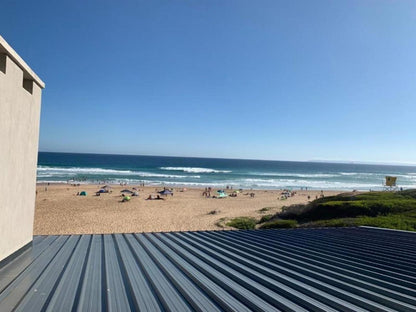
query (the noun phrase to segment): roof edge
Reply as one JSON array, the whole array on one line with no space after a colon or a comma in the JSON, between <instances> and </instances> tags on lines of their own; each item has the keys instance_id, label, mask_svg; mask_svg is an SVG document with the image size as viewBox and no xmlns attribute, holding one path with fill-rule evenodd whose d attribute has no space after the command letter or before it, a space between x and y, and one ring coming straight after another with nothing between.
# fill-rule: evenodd
<instances>
[{"instance_id":1,"label":"roof edge","mask_svg":"<svg viewBox=\"0 0 416 312\"><path fill-rule=\"evenodd\" d=\"M370 226L358 226L361 228L365 228L381 230L391 231L402 232L416 234L416 232L414 231L401 230L395 229L385 228Z\"/></svg>"},{"instance_id":2,"label":"roof edge","mask_svg":"<svg viewBox=\"0 0 416 312\"><path fill-rule=\"evenodd\" d=\"M0 270L3 268L15 259L22 254L28 249L32 246L32 240L8 256L0 260Z\"/></svg>"},{"instance_id":3,"label":"roof edge","mask_svg":"<svg viewBox=\"0 0 416 312\"><path fill-rule=\"evenodd\" d=\"M34 81L37 85L43 89L45 88L45 84L36 74L27 64L18 54L7 42L0 34L0 47L1 47L5 50L7 55L22 69L24 73L28 75Z\"/></svg>"}]
</instances>

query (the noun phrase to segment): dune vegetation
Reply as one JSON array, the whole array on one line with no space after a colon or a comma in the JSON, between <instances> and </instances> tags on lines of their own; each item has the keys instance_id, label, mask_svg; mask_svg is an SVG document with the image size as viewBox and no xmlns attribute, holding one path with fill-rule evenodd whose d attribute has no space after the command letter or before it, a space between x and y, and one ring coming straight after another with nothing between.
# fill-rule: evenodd
<instances>
[{"instance_id":1,"label":"dune vegetation","mask_svg":"<svg viewBox=\"0 0 416 312\"><path fill-rule=\"evenodd\" d=\"M259 224L258 227L264 229L271 228L294 227L333 227L356 226L371 226L404 230L416 231L416 189L395 192L346 193L328 197L321 198L313 201L305 205L294 205L284 208L267 221Z\"/></svg>"},{"instance_id":2,"label":"dune vegetation","mask_svg":"<svg viewBox=\"0 0 416 312\"><path fill-rule=\"evenodd\" d=\"M403 230L416 231L416 190L404 190L406 191L390 192L346 193L317 199L307 204L295 205L285 207L279 212L273 215L266 215L256 222L253 218L242 217L236 218L227 223L226 225L241 229L252 229L256 228L265 229L277 228L334 227L369 226Z\"/></svg>"}]
</instances>

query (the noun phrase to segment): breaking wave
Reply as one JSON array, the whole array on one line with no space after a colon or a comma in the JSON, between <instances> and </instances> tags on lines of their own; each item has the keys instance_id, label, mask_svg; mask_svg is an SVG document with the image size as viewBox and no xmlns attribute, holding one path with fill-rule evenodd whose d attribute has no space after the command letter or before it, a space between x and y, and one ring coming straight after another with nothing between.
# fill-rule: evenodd
<instances>
[{"instance_id":1,"label":"breaking wave","mask_svg":"<svg viewBox=\"0 0 416 312\"><path fill-rule=\"evenodd\" d=\"M207 168L195 167L160 167L159 169L163 170L172 171L180 171L190 173L229 173L233 171L229 170L219 170Z\"/></svg>"},{"instance_id":2,"label":"breaking wave","mask_svg":"<svg viewBox=\"0 0 416 312\"><path fill-rule=\"evenodd\" d=\"M95 168L70 167L66 168L60 167L38 166L37 171L38 169L38 173L41 172L61 172L67 174L72 174L70 173L77 174L124 174L122 175L130 174L134 174L134 172L130 170L115 170L113 169Z\"/></svg>"},{"instance_id":3,"label":"breaking wave","mask_svg":"<svg viewBox=\"0 0 416 312\"><path fill-rule=\"evenodd\" d=\"M165 174L148 172L125 170L106 169L100 168L88 168L72 167L68 168L56 167L38 166L37 170L38 170L37 176L42 178L47 177L67 177L71 178L77 175L108 175L131 176L148 177L171 178L194 178L198 179L201 177L198 175L183 175Z\"/></svg>"},{"instance_id":4,"label":"breaking wave","mask_svg":"<svg viewBox=\"0 0 416 312\"><path fill-rule=\"evenodd\" d=\"M156 166L140 169L135 166L124 169L115 168L111 169L105 168L81 167L77 166L66 167L39 165L37 172L37 179L39 183L66 183L72 181L76 181L80 183L94 183L103 181L110 184L117 184L124 182L131 184L139 184L143 182L147 185L161 185L199 187L205 187L209 186L225 188L227 186L246 189L281 189L285 188L298 189L304 188L321 190L376 190L383 189L384 177L389 175L398 177L398 186L405 188L416 188L416 173L384 171L374 172L349 172L341 170L337 171L312 171L300 172L295 169L286 173L272 168L268 173L266 169L232 167L234 170L223 170L202 167L169 166L163 167Z\"/></svg>"},{"instance_id":5,"label":"breaking wave","mask_svg":"<svg viewBox=\"0 0 416 312\"><path fill-rule=\"evenodd\" d=\"M314 174L291 173L259 173L255 172L251 174L254 175L260 176L281 177L290 177L309 178L327 178L336 177L340 175L335 174L318 173Z\"/></svg>"}]
</instances>

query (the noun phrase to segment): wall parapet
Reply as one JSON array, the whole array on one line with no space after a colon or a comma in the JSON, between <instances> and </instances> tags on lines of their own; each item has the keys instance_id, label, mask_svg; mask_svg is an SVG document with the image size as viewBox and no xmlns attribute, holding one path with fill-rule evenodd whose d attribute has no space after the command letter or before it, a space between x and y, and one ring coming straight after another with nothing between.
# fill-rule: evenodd
<instances>
[{"instance_id":1,"label":"wall parapet","mask_svg":"<svg viewBox=\"0 0 416 312\"><path fill-rule=\"evenodd\" d=\"M0 34L0 54L3 54L8 56L17 66L21 68L23 72L23 76L25 80L31 80L35 82L39 87L43 89L45 88L45 84L34 72L26 63L17 53L5 40Z\"/></svg>"}]
</instances>

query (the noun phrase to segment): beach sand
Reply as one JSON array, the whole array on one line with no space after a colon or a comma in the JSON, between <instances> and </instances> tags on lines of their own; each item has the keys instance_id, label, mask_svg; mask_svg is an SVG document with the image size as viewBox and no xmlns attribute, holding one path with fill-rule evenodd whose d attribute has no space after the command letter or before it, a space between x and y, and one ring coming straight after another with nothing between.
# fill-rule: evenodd
<instances>
[{"instance_id":1,"label":"beach sand","mask_svg":"<svg viewBox=\"0 0 416 312\"><path fill-rule=\"evenodd\" d=\"M264 190L244 191L237 196L220 199L202 197L202 189L189 188L184 192L180 192L178 187L174 189L174 196L167 196L165 200L145 200L149 194L157 195L155 187L138 187L140 196L134 197L128 202L121 202L121 190L126 188L130 189L134 186L113 186L112 194L101 194L101 196L95 196L95 192L99 190L99 185L83 185L79 186L63 185L45 185L37 184L37 193L34 226L34 235L113 233L149 232L168 231L222 230L232 228L218 226L235 217L250 216L259 219L264 215L277 213L284 206L300 203L306 203L308 194L313 200L321 191L297 191L296 195L285 200L279 200L281 190ZM341 193L339 191L324 191L325 196ZM88 196L75 196L79 191L86 191ZM265 207L273 207L266 212L258 211ZM246 194L252 192L256 194L253 198ZM215 210L216 214L209 214Z\"/></svg>"}]
</instances>

